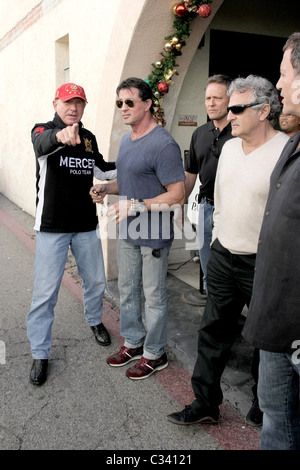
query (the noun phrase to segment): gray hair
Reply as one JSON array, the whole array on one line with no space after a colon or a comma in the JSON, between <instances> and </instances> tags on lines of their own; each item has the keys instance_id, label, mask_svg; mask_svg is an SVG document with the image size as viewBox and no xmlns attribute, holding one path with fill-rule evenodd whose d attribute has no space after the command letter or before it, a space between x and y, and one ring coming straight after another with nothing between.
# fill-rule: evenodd
<instances>
[{"instance_id":1,"label":"gray hair","mask_svg":"<svg viewBox=\"0 0 300 470\"><path fill-rule=\"evenodd\" d=\"M229 76L222 74L216 74L211 76L207 79L206 86L206 87L210 84L215 83L225 85L227 89L232 81L232 80Z\"/></svg>"},{"instance_id":2,"label":"gray hair","mask_svg":"<svg viewBox=\"0 0 300 470\"><path fill-rule=\"evenodd\" d=\"M278 93L274 85L269 81L265 78L253 75L249 75L248 77L244 78L238 78L232 81L227 93L230 98L233 92L243 93L249 90L253 92L253 102L258 102L257 107L263 107L264 104L270 104L270 112L268 116L268 120L272 123L273 127L276 124L282 109L279 99Z\"/></svg>"},{"instance_id":3,"label":"gray hair","mask_svg":"<svg viewBox=\"0 0 300 470\"><path fill-rule=\"evenodd\" d=\"M295 70L295 74L296 76L300 75L300 34L299 32L295 32L289 37L284 46L283 49L284 53L287 49L292 49L291 56L291 63L293 67Z\"/></svg>"}]
</instances>

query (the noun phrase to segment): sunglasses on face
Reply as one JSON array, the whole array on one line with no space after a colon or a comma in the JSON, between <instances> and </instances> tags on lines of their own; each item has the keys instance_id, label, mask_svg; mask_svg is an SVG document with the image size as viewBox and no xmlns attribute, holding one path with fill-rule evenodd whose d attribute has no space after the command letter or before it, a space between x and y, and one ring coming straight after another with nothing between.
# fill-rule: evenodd
<instances>
[{"instance_id":1,"label":"sunglasses on face","mask_svg":"<svg viewBox=\"0 0 300 470\"><path fill-rule=\"evenodd\" d=\"M132 108L134 107L136 102L131 99L127 99L123 101L124 100L118 99L120 100L116 100L116 106L120 109L121 109L124 103L130 108ZM137 101L139 102L143 101L141 100L142 101Z\"/></svg>"},{"instance_id":2,"label":"sunglasses on face","mask_svg":"<svg viewBox=\"0 0 300 470\"><path fill-rule=\"evenodd\" d=\"M239 114L243 113L246 108L252 107L257 105L260 103L258 103L254 102L256 103L246 104L235 105L228 107L227 108L228 113L230 111L234 114Z\"/></svg>"}]
</instances>

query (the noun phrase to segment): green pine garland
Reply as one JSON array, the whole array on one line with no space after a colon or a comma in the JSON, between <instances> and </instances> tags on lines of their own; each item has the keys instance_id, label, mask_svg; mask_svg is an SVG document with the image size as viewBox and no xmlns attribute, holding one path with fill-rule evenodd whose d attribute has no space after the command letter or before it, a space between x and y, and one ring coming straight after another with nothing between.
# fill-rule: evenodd
<instances>
[{"instance_id":1,"label":"green pine garland","mask_svg":"<svg viewBox=\"0 0 300 470\"><path fill-rule=\"evenodd\" d=\"M159 89L159 85L164 82L168 85L172 84L171 79L173 75L178 75L176 68L178 66L177 62L177 57L182 55L181 49L186 45L186 41L192 32L191 23L195 17L199 16L198 13L199 6L211 4L212 0L188 0L176 5L185 5L187 10L183 17L177 16L175 11L175 19L173 23L173 33L164 39L168 41L164 47L164 52L160 52L161 60L154 63L152 63L153 70L146 80L152 89L155 100L155 116L159 124L165 127L164 113L161 106L165 92L161 92ZM176 6L174 4L173 9L173 13Z\"/></svg>"}]
</instances>

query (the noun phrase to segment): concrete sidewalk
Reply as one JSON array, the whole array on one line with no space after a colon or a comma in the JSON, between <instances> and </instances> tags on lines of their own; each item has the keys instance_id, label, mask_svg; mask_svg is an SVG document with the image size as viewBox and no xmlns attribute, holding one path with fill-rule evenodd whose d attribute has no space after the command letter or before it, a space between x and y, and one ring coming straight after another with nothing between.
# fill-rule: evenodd
<instances>
[{"instance_id":1,"label":"concrete sidewalk","mask_svg":"<svg viewBox=\"0 0 300 470\"><path fill-rule=\"evenodd\" d=\"M33 218L0 194L0 258L1 262L0 353L0 393L1 397L0 449L121 449L126 450L139 449L240 449L259 449L259 430L251 428L244 423L244 417L250 408L252 400L250 366L252 351L238 336L223 378L224 403L221 408L221 420L217 426L194 426L182 427L173 425L164 418L167 414L180 409L193 400L190 379L197 353L197 332L203 309L184 303L181 296L192 288L169 273L168 278L169 313L167 350L170 367L137 384L125 378L124 370L112 370L104 361L122 342L119 332L119 301L116 281L108 282L104 308L104 322L112 336L112 346L103 349L97 345L83 315L81 286L73 260L71 256L67 264L63 284L60 292L53 329L53 343L48 379L42 388L29 385L29 372L32 360L26 333L26 316L31 302L35 239L33 228Z\"/></svg>"}]
</instances>

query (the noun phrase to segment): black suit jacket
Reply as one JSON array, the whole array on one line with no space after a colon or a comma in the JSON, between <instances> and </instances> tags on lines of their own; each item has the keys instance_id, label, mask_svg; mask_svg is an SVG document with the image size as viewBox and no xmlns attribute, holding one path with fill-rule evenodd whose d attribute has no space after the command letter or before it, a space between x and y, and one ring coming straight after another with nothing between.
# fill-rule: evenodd
<instances>
[{"instance_id":1,"label":"black suit jacket","mask_svg":"<svg viewBox=\"0 0 300 470\"><path fill-rule=\"evenodd\" d=\"M243 333L246 340L256 348L274 352L285 352L292 353L299 344L300 338L300 148L296 149L300 140L300 131L287 142L273 172L270 181L270 189L259 239L252 298Z\"/></svg>"}]
</instances>

